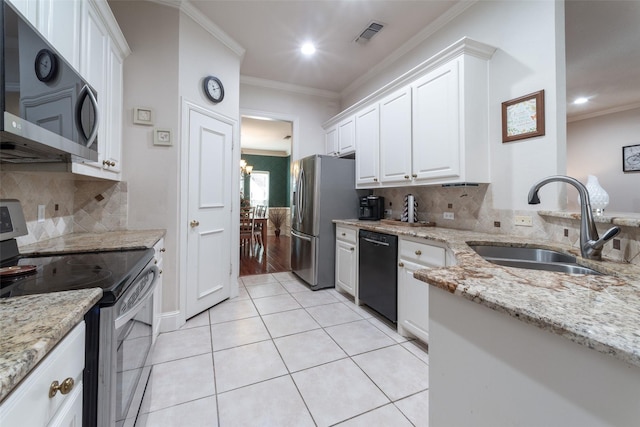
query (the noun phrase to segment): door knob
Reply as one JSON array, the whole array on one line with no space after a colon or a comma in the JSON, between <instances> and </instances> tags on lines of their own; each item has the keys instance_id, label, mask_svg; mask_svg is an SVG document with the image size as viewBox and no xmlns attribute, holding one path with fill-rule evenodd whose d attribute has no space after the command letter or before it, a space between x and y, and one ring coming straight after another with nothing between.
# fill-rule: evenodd
<instances>
[{"instance_id":1,"label":"door knob","mask_svg":"<svg viewBox=\"0 0 640 427\"><path fill-rule=\"evenodd\" d=\"M200 225L199 221L193 220L190 222L190 226L193 228L194 228Z\"/></svg>"}]
</instances>

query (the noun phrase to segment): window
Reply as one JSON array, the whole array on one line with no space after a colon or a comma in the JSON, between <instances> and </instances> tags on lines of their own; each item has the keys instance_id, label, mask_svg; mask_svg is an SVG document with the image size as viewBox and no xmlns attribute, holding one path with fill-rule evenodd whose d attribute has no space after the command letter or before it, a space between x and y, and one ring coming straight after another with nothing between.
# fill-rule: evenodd
<instances>
[{"instance_id":1,"label":"window","mask_svg":"<svg viewBox=\"0 0 640 427\"><path fill-rule=\"evenodd\" d=\"M269 171L257 171L253 170L250 176L250 198L251 206L256 206L260 205L269 206Z\"/></svg>"}]
</instances>

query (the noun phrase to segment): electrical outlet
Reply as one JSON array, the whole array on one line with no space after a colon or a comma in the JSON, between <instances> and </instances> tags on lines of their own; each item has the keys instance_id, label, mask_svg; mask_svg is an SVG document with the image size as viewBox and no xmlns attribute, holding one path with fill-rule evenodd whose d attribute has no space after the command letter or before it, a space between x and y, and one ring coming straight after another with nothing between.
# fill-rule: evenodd
<instances>
[{"instance_id":1,"label":"electrical outlet","mask_svg":"<svg viewBox=\"0 0 640 427\"><path fill-rule=\"evenodd\" d=\"M443 214L443 218L446 219L450 220L454 220L455 214L454 216L454 212L444 212Z\"/></svg>"},{"instance_id":2,"label":"electrical outlet","mask_svg":"<svg viewBox=\"0 0 640 427\"><path fill-rule=\"evenodd\" d=\"M40 223L45 221L45 205L38 205L37 218L37 222L39 222Z\"/></svg>"},{"instance_id":3,"label":"electrical outlet","mask_svg":"<svg viewBox=\"0 0 640 427\"><path fill-rule=\"evenodd\" d=\"M392 218L392 209L385 209L384 212L384 217L388 219Z\"/></svg>"},{"instance_id":4,"label":"electrical outlet","mask_svg":"<svg viewBox=\"0 0 640 427\"><path fill-rule=\"evenodd\" d=\"M514 224L517 226L521 226L532 227L532 217L530 216L517 216L517 214L514 218Z\"/></svg>"}]
</instances>

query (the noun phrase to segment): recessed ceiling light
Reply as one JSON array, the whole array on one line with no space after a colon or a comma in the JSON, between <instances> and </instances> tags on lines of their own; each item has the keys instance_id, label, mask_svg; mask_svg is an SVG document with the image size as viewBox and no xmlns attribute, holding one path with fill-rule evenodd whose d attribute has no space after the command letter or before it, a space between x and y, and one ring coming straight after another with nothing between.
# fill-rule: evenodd
<instances>
[{"instance_id":1,"label":"recessed ceiling light","mask_svg":"<svg viewBox=\"0 0 640 427\"><path fill-rule=\"evenodd\" d=\"M574 104L578 105L587 103L589 100L588 98L584 97L580 97L576 99L575 98Z\"/></svg>"},{"instance_id":2,"label":"recessed ceiling light","mask_svg":"<svg viewBox=\"0 0 640 427\"><path fill-rule=\"evenodd\" d=\"M316 49L313 43L309 42L305 42L301 47L301 52L305 55L309 56L314 54L316 50Z\"/></svg>"}]
</instances>

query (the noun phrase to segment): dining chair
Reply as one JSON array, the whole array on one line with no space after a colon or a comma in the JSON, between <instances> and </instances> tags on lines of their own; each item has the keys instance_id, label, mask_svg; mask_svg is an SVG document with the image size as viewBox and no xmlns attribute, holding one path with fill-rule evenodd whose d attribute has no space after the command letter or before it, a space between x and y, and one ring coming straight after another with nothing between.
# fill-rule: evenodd
<instances>
[{"instance_id":1,"label":"dining chair","mask_svg":"<svg viewBox=\"0 0 640 427\"><path fill-rule=\"evenodd\" d=\"M254 237L260 246L264 247L264 242L262 241L263 229L262 231L263 221L259 222L255 221L255 218L264 218L265 212L267 207L263 205L258 205L255 209L254 224L253 233Z\"/></svg>"},{"instance_id":2,"label":"dining chair","mask_svg":"<svg viewBox=\"0 0 640 427\"><path fill-rule=\"evenodd\" d=\"M254 226L254 219L255 207L240 207L240 242L241 246L248 241L250 253L253 253Z\"/></svg>"}]
</instances>

